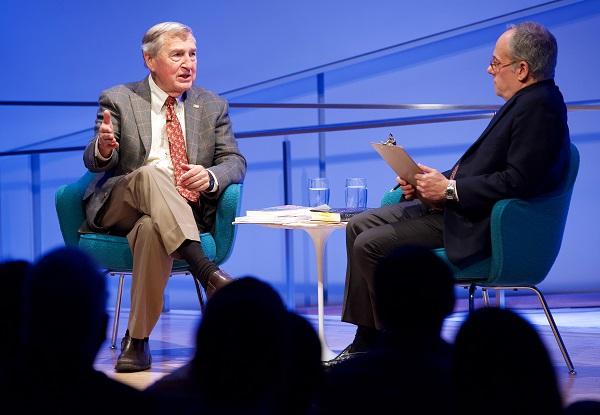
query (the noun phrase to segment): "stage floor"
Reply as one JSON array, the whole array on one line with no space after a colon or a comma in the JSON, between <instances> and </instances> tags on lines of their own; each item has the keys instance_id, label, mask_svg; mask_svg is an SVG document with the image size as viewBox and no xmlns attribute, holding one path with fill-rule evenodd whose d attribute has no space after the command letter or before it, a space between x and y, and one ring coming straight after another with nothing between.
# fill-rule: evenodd
<instances>
[{"instance_id":1,"label":"stage floor","mask_svg":"<svg viewBox=\"0 0 600 415\"><path fill-rule=\"evenodd\" d=\"M538 330L551 354L564 396L565 403L583 399L600 400L600 308L597 295L565 295L547 298L557 325L577 371L577 375L570 376L542 310L536 307L532 297L524 296L508 299L507 304L529 320ZM95 364L96 368L110 376L137 388L142 389L161 377L187 362L193 356L195 332L201 318L200 311L173 310L162 315L150 339L150 346L153 358L152 368L144 372L128 374L116 374L113 369L119 350L110 350L108 341L103 345ZM325 333L330 346L335 352L340 351L352 340L354 333L354 326L340 322L340 306L331 306L326 308L325 323ZM452 342L458 328L466 315L464 299L457 303L456 312L446 320L443 331L443 337ZM317 320L315 308L298 309L316 328ZM119 344L127 323L127 310L122 311L120 325L120 333L116 343Z\"/></svg>"}]
</instances>

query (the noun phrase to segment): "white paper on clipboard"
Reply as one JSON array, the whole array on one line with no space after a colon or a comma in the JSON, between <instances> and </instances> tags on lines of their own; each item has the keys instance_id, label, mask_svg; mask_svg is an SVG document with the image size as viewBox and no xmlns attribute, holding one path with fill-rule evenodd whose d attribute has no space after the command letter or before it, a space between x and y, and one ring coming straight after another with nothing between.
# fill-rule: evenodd
<instances>
[{"instance_id":1,"label":"white paper on clipboard","mask_svg":"<svg viewBox=\"0 0 600 415\"><path fill-rule=\"evenodd\" d=\"M416 182L414 175L422 172L416 163L401 146L393 145L389 145L378 143L370 143L373 147L395 172L399 176L414 186L416 186Z\"/></svg>"}]
</instances>

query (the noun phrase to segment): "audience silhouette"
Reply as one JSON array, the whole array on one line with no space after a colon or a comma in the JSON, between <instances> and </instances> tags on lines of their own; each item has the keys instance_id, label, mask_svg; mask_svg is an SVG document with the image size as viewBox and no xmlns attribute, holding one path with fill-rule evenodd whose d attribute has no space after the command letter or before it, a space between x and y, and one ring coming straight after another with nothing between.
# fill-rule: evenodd
<instances>
[{"instance_id":1,"label":"audience silhouette","mask_svg":"<svg viewBox=\"0 0 600 415\"><path fill-rule=\"evenodd\" d=\"M321 343L312 325L304 318L292 312L287 312L287 318L288 322L285 365L286 387L284 392L286 405L283 413L295 415L315 413L316 409L316 398L321 390L324 378L323 367L321 361Z\"/></svg>"},{"instance_id":2,"label":"audience silhouette","mask_svg":"<svg viewBox=\"0 0 600 415\"><path fill-rule=\"evenodd\" d=\"M378 347L332 367L329 371L321 401L321 414L400 413L448 413L451 396L451 365L452 347L441 336L443 321L453 310L455 302L454 282L451 270L429 250L415 247L404 247L394 251L377 265L374 280L374 294L376 298L378 318L384 325L381 336L377 341Z\"/></svg>"},{"instance_id":3,"label":"audience silhouette","mask_svg":"<svg viewBox=\"0 0 600 415\"><path fill-rule=\"evenodd\" d=\"M495 308L482 308L471 313L460 328L455 340L453 374L456 391L456 412L464 415L485 413L486 415L505 414L517 415L534 414L550 415L563 413L561 397L554 370L548 353L540 337L533 327L523 318L510 310Z\"/></svg>"},{"instance_id":4,"label":"audience silhouette","mask_svg":"<svg viewBox=\"0 0 600 415\"><path fill-rule=\"evenodd\" d=\"M24 285L22 337L23 351L20 370L18 402L21 413L70 414L88 413L97 414L130 414L134 411L148 411L151 406L146 405L141 392L109 378L93 368L93 363L106 335L107 315L105 309L107 294L104 277L94 262L83 252L73 248L60 248L45 255L32 266Z\"/></svg>"},{"instance_id":5,"label":"audience silhouette","mask_svg":"<svg viewBox=\"0 0 600 415\"><path fill-rule=\"evenodd\" d=\"M0 342L0 390L8 396L13 395L14 378L19 374L19 362L21 359L20 331L22 318L22 312L21 308L23 293L23 286L28 271L31 264L26 261L16 260L0 263L0 276L3 283L3 298L0 304L0 327L2 327L3 336Z\"/></svg>"},{"instance_id":6,"label":"audience silhouette","mask_svg":"<svg viewBox=\"0 0 600 415\"><path fill-rule=\"evenodd\" d=\"M565 415L596 415L600 414L600 401L590 400L580 400L572 403L566 407L565 411Z\"/></svg>"},{"instance_id":7,"label":"audience silhouette","mask_svg":"<svg viewBox=\"0 0 600 415\"><path fill-rule=\"evenodd\" d=\"M145 391L150 394L167 400L171 411L185 413L191 407L198 413L217 414L304 414L309 410L321 378L320 343L313 328L299 316L287 311L277 292L269 285L252 277L244 277L234 281L217 292L209 301L197 332L195 356L189 364L157 381Z\"/></svg>"},{"instance_id":8,"label":"audience silhouette","mask_svg":"<svg viewBox=\"0 0 600 415\"><path fill-rule=\"evenodd\" d=\"M92 367L106 335L106 279L88 255L74 248L62 248L50 252L34 263L15 261L0 263L0 273L9 288L0 309L0 319L5 335L1 347L0 387L5 395L4 408L18 404L19 413L72 414L166 413L177 414L353 414L398 412L462 414L597 414L600 402L578 401L563 409L559 387L548 352L533 326L513 311L495 308L482 308L469 314L458 332L453 347L441 337L444 319L455 309L454 281L451 270L429 250L406 246L393 252L377 265L374 283L378 319L384 324L376 348L329 368L324 375L321 360L321 345L313 327L302 317L287 310L277 292L268 284L247 275L220 289L209 301L196 335L196 352L190 363L154 383L143 393L109 378Z\"/></svg>"}]
</instances>

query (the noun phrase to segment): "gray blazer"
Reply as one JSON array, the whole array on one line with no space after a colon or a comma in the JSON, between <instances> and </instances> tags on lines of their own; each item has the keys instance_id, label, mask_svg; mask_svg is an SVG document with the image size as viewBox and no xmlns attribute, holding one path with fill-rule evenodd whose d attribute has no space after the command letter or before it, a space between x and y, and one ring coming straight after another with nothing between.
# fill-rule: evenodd
<instances>
[{"instance_id":1,"label":"gray blazer","mask_svg":"<svg viewBox=\"0 0 600 415\"><path fill-rule=\"evenodd\" d=\"M147 158L151 147L151 96L148 78L140 82L118 85L103 92L100 97L96 125L96 135L91 139L84 152L84 164L92 172L97 173L95 178L86 190L83 197L86 205L87 224L93 231L107 231L96 224L97 215L109 197L116 182L125 175L142 166ZM193 87L184 94L185 119L187 152L189 163L201 165L210 169L217 179L219 186L216 192L202 194L196 214L196 220L201 231L210 230L214 222L214 213L218 197L230 183L242 183L246 169L246 161L239 151L232 130L226 101L213 93L198 87ZM119 148L113 152L111 159L102 165L95 159L95 146L98 129L102 122L104 110L109 110Z\"/></svg>"}]
</instances>

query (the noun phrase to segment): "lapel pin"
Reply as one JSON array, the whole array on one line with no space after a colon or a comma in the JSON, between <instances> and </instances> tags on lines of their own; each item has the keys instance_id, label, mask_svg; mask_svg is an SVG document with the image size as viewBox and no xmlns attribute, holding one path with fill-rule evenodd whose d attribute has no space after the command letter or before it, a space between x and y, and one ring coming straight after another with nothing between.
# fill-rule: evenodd
<instances>
[{"instance_id":1,"label":"lapel pin","mask_svg":"<svg viewBox=\"0 0 600 415\"><path fill-rule=\"evenodd\" d=\"M199 108L199 105L197 104L193 104L194 109L195 108Z\"/></svg>"}]
</instances>

